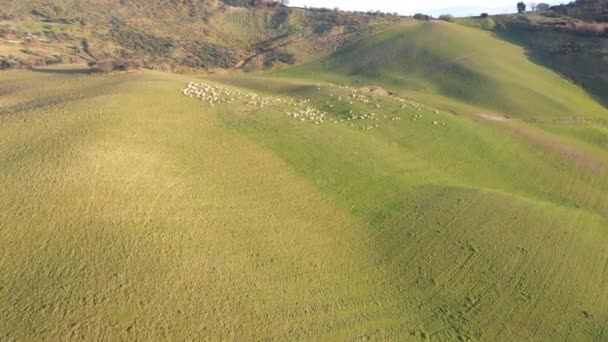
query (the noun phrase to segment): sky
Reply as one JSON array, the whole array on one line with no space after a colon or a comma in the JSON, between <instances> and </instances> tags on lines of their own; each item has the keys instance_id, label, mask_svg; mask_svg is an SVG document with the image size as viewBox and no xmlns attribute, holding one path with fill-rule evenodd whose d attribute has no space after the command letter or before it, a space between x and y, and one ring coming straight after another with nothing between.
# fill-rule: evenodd
<instances>
[{"instance_id":1,"label":"sky","mask_svg":"<svg viewBox=\"0 0 608 342\"><path fill-rule=\"evenodd\" d=\"M358 11L379 10L385 12L397 12L404 15L411 15L417 13L431 14L437 16L444 14L451 14L455 16L463 16L478 15L483 12L491 14L513 13L516 12L516 4L520 0L425 0L421 1L403 0L290 0L290 6L302 7L304 6L333 8L338 7L342 10L354 10ZM535 3L543 2L551 4L565 3L570 1L552 1L540 0Z\"/></svg>"}]
</instances>

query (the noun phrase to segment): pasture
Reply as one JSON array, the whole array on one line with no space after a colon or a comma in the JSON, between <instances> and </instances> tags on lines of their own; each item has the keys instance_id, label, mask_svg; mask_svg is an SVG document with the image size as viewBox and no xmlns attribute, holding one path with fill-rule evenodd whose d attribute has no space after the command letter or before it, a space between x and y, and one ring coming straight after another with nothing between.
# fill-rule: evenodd
<instances>
[{"instance_id":1,"label":"pasture","mask_svg":"<svg viewBox=\"0 0 608 342\"><path fill-rule=\"evenodd\" d=\"M0 317L0 339L13 340L165 340L605 340L608 336L608 169L606 111L581 90L516 54L514 47L487 36L480 38L514 53L510 57L524 69L509 76L492 76L498 88L488 88L480 97L460 97L450 91L461 75L462 94L474 94L468 73L425 79L404 75L399 81L386 77L403 63L423 63L418 54L386 62L368 74L321 67L338 59L355 65L359 50L398 36L390 31L360 42L322 61L274 74L179 75L148 71L102 75L61 68L0 73ZM565 95L555 99L526 94L524 77ZM400 31L420 30L428 40L447 26L400 27ZM462 27L464 37L478 34Z\"/></svg>"}]
</instances>

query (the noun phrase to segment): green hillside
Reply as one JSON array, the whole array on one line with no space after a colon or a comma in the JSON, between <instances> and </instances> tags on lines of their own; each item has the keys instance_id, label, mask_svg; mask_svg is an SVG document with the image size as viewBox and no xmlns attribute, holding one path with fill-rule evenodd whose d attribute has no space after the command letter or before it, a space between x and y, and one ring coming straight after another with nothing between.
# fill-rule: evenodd
<instances>
[{"instance_id":1,"label":"green hillside","mask_svg":"<svg viewBox=\"0 0 608 342\"><path fill-rule=\"evenodd\" d=\"M608 110L580 87L529 57L525 49L491 32L444 22L402 22L376 18L359 26L349 39L332 40L351 24L311 36L297 29L317 14L294 9L280 27L290 33L283 39L266 30L272 9L229 8L213 14L201 27L224 27L223 36L210 34L208 39L239 37L233 44L252 47L246 63L264 63L267 54L301 51L303 64L264 74L229 72L201 75L149 71L90 73L86 65L0 72L0 340L224 340L557 341L604 341L608 333ZM139 28L161 46L171 21L160 22L156 32L150 22L121 18L116 25ZM314 49L312 44L330 37L329 49ZM29 29L55 30L30 24Z\"/></svg>"},{"instance_id":2,"label":"green hillside","mask_svg":"<svg viewBox=\"0 0 608 342\"><path fill-rule=\"evenodd\" d=\"M455 101L498 111L503 114L521 118L549 119L568 118L606 119L606 111L578 87L566 81L556 73L530 62L523 48L495 38L491 33L443 22L410 22L362 40L318 61L280 73L286 76L328 79L357 85L378 84L422 98L432 100L441 96L440 101Z\"/></svg>"},{"instance_id":3,"label":"green hillside","mask_svg":"<svg viewBox=\"0 0 608 342\"><path fill-rule=\"evenodd\" d=\"M608 46L608 23L601 23L590 21L582 21L576 18L562 15L560 11L550 11L521 15L500 15L487 18L460 18L455 21L462 25L480 28L491 32L502 39L524 47L529 58L535 63L551 69L587 90L599 102L607 107L608 89L608 57L606 53Z\"/></svg>"}]
</instances>

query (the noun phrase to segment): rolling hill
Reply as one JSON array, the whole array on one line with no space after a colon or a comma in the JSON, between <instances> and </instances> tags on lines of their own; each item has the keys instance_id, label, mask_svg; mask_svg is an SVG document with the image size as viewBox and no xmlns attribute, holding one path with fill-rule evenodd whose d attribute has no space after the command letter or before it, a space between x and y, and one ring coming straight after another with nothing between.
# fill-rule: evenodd
<instances>
[{"instance_id":1,"label":"rolling hill","mask_svg":"<svg viewBox=\"0 0 608 342\"><path fill-rule=\"evenodd\" d=\"M462 18L456 19L457 23L464 25L483 29L506 41L522 46L531 60L535 63L555 71L565 78L587 90L599 102L606 106L608 95L608 58L606 54L608 46L608 23L589 21L584 21L574 17L560 15L560 10L544 12L532 13L524 15L502 15L485 18Z\"/></svg>"},{"instance_id":2,"label":"rolling hill","mask_svg":"<svg viewBox=\"0 0 608 342\"><path fill-rule=\"evenodd\" d=\"M524 48L490 33L449 22L396 22L341 44L336 50L311 55L300 65L269 73L173 74L147 70L91 75L85 65L0 72L0 268L0 340L410 340L415 341L606 340L608 330L608 111L584 90L552 70L531 61Z\"/></svg>"},{"instance_id":3,"label":"rolling hill","mask_svg":"<svg viewBox=\"0 0 608 342\"><path fill-rule=\"evenodd\" d=\"M408 22L359 41L325 58L321 58L313 63L290 69L280 73L288 76L316 78L327 78L360 86L369 83L385 85L389 88L423 96L435 95L472 105L499 110L505 114L521 117L551 118L584 117L589 119L606 118L606 110L578 87L568 82L555 73L531 62L522 47L498 40L487 32L444 22Z\"/></svg>"}]
</instances>

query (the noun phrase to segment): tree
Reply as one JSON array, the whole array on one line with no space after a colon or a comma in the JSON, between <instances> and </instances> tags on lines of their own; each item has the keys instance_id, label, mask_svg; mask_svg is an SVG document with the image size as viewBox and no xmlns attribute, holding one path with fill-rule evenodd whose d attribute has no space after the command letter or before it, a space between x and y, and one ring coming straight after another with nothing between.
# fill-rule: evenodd
<instances>
[{"instance_id":1,"label":"tree","mask_svg":"<svg viewBox=\"0 0 608 342\"><path fill-rule=\"evenodd\" d=\"M519 14L526 12L526 4L523 2L519 2L518 4L517 2L517 7L518 13L521 13Z\"/></svg>"},{"instance_id":2,"label":"tree","mask_svg":"<svg viewBox=\"0 0 608 342\"><path fill-rule=\"evenodd\" d=\"M537 5L535 2L529 2L528 4L532 12L536 11Z\"/></svg>"},{"instance_id":3,"label":"tree","mask_svg":"<svg viewBox=\"0 0 608 342\"><path fill-rule=\"evenodd\" d=\"M418 13L416 13L413 17L414 19L419 20L430 20L431 17L429 15Z\"/></svg>"},{"instance_id":4,"label":"tree","mask_svg":"<svg viewBox=\"0 0 608 342\"><path fill-rule=\"evenodd\" d=\"M454 17L450 14L444 14L439 16L439 19L448 22L452 22L454 21Z\"/></svg>"},{"instance_id":5,"label":"tree","mask_svg":"<svg viewBox=\"0 0 608 342\"><path fill-rule=\"evenodd\" d=\"M487 13L481 13L480 17L483 18L488 18L489 16L489 14Z\"/></svg>"},{"instance_id":6,"label":"tree","mask_svg":"<svg viewBox=\"0 0 608 342\"><path fill-rule=\"evenodd\" d=\"M546 3L540 3L536 6L536 10L539 11L546 11L550 10L551 5L550 5Z\"/></svg>"},{"instance_id":7,"label":"tree","mask_svg":"<svg viewBox=\"0 0 608 342\"><path fill-rule=\"evenodd\" d=\"M57 5L53 7L53 11L55 12L56 16L56 17L61 18L65 16L65 9L61 6Z\"/></svg>"}]
</instances>

